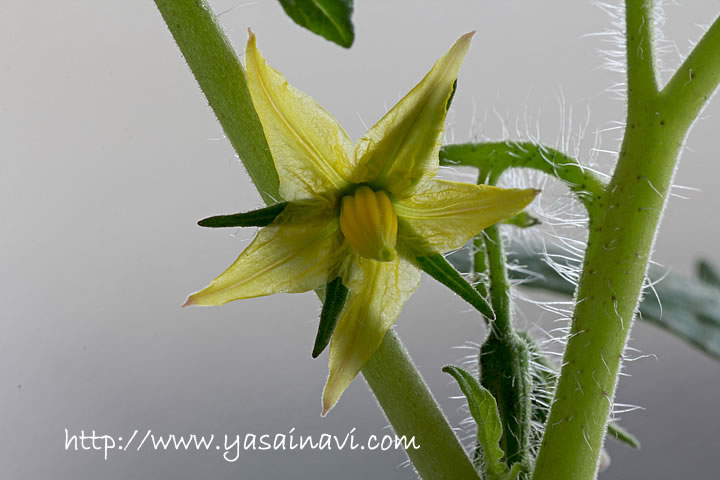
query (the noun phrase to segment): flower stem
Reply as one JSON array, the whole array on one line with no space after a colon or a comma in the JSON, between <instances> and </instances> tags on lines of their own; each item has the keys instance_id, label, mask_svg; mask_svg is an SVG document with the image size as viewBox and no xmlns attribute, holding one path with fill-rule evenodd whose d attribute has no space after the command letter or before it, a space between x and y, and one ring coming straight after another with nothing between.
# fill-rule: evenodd
<instances>
[{"instance_id":1,"label":"flower stem","mask_svg":"<svg viewBox=\"0 0 720 480\"><path fill-rule=\"evenodd\" d=\"M478 235L473 238L472 267L472 280L475 284L476 289L485 299L489 294L486 283L488 271L488 265L487 252L485 246L485 241L483 235ZM483 168L479 168L477 182L478 186L487 182L489 171Z\"/></svg>"},{"instance_id":2,"label":"flower stem","mask_svg":"<svg viewBox=\"0 0 720 480\"><path fill-rule=\"evenodd\" d=\"M515 464L529 465L529 453L531 402L531 389L529 371L529 352L526 343L514 331L512 323L511 287L507 272L502 238L498 226L494 225L484 230L484 247L487 263L481 266L487 269L490 298L495 318L490 324L489 335L481 347L479 358L480 381L482 385L490 391L496 400L503 428L501 446L505 453L508 466ZM488 183L494 185L499 175L493 172ZM479 182L484 178L486 172L480 171Z\"/></svg>"},{"instance_id":3,"label":"flower stem","mask_svg":"<svg viewBox=\"0 0 720 480\"><path fill-rule=\"evenodd\" d=\"M441 165L451 166L455 165L472 166L489 173L496 178L509 168L528 168L540 171L556 178L566 184L576 195L592 216L593 202L604 189L604 182L587 167L580 164L577 160L558 151L541 145L528 142L499 142L475 143L446 145L440 150L440 161Z\"/></svg>"},{"instance_id":4,"label":"flower stem","mask_svg":"<svg viewBox=\"0 0 720 480\"><path fill-rule=\"evenodd\" d=\"M695 85L685 88L670 86L661 95L656 92L654 78L647 74L650 67L636 64L649 59L637 55L637 38L631 34L652 27L652 2L648 0L626 0L630 86L628 93L628 112L625 135L613 177L601 197L592 202L598 215L591 217L586 254L576 296L576 304L560 377L533 475L533 480L555 480L561 478L580 480L594 480L625 345L641 291L659 221L665 205L680 149L692 121L687 115L696 113L720 80L720 60L707 58L720 51L717 22L699 44L699 59L707 59L707 66L699 60L694 65L695 78L710 77ZM679 98L693 98L696 105L691 108L680 105Z\"/></svg>"},{"instance_id":5,"label":"flower stem","mask_svg":"<svg viewBox=\"0 0 720 480\"><path fill-rule=\"evenodd\" d=\"M488 292L484 277L487 273L488 266L487 265L487 255L483 236L479 235L473 239L473 252L472 256L473 274L472 282L475 282L475 288L483 297L487 297Z\"/></svg>"},{"instance_id":6,"label":"flower stem","mask_svg":"<svg viewBox=\"0 0 720 480\"><path fill-rule=\"evenodd\" d=\"M221 125L266 203L279 202L277 174L258 118L249 95L244 69L217 22L211 9L204 0L154 0L158 8ZM385 336L384 341L362 371L397 435L414 436L421 449L407 451L416 469L425 480L478 480L479 476L397 336L390 330Z\"/></svg>"},{"instance_id":7,"label":"flower stem","mask_svg":"<svg viewBox=\"0 0 720 480\"><path fill-rule=\"evenodd\" d=\"M507 275L503 242L499 229L497 225L493 225L484 230L485 242L485 246L487 254L491 304L496 317L494 322L491 323L491 334L501 337L509 336L513 333L512 318L512 310L510 288L510 283Z\"/></svg>"}]
</instances>

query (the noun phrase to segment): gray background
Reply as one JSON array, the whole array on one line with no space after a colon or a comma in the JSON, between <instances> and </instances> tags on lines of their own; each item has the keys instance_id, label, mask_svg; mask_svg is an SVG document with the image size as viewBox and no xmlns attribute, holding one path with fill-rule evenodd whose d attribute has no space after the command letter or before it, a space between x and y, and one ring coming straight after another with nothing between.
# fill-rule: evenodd
<instances>
[{"instance_id":1,"label":"gray background","mask_svg":"<svg viewBox=\"0 0 720 480\"><path fill-rule=\"evenodd\" d=\"M151 1L106 2L83 0L16 2L0 2L0 302L3 326L0 338L0 461L5 479L124 478L414 478L401 452L246 452L232 465L212 453L112 453L107 462L94 452L64 452L64 428L85 429L126 436L135 428L163 433L262 433L343 434L357 426L357 438L390 432L363 379L358 379L327 418L320 418L320 394L327 374L326 357L313 361L309 356L320 306L313 294L278 296L232 303L222 308L179 309L187 294L205 285L234 259L253 234L250 230L235 232L201 230L194 221L207 215L253 208L261 203ZM479 30L462 72L448 135L458 141L470 140L472 132L498 138L505 122L511 134L540 126L542 141L555 145L565 123L577 129L588 109L592 116L579 155L589 158L594 132L623 117L623 103L605 90L623 77L604 68L598 49L620 49L588 34L610 30L610 18L589 1L523 2L470 1L432 2L361 0L356 9L357 40L351 51L340 49L290 23L275 0L216 0L214 4L227 31L234 45L242 50L249 24L256 30L261 48L271 64L330 110L355 139L411 87L462 32ZM640 452L609 443L614 465L601 478L665 478L718 476L720 366L660 331L638 324L631 345L656 356L629 364L617 401L645 407L622 418L644 443ZM720 103L717 97L690 135L676 182L701 189L670 200L654 258L676 272L690 273L693 261L703 255L719 264L717 211L720 144L717 134ZM456 297L426 279L397 322L397 329L455 426L466 416L454 385L439 369L472 351L452 348L483 339L479 319ZM677 44L663 58L673 67L702 31L696 24L710 22L720 9L720 0L667 5L666 37ZM553 316L529 309L524 317L552 327ZM601 149L616 148L618 131L603 134ZM610 164L613 155L600 153L598 163Z\"/></svg>"}]
</instances>

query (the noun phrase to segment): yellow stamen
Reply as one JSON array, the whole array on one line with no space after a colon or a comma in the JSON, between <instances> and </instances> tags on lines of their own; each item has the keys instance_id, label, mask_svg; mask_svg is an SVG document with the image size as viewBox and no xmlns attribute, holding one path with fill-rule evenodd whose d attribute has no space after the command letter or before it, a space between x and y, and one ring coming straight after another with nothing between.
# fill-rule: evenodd
<instances>
[{"instance_id":1,"label":"yellow stamen","mask_svg":"<svg viewBox=\"0 0 720 480\"><path fill-rule=\"evenodd\" d=\"M380 261L391 261L395 259L396 255L395 247L397 239L397 217L390 199L385 191L373 191L370 187L363 185L356 189L354 194L342 197L340 220L340 226L343 234L352 247L362 256Z\"/></svg>"}]
</instances>

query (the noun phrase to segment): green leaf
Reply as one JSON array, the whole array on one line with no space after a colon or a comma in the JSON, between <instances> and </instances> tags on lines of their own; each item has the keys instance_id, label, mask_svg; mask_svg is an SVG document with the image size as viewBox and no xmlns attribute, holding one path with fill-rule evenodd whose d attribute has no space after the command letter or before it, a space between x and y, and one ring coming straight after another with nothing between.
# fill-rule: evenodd
<instances>
[{"instance_id":1,"label":"green leaf","mask_svg":"<svg viewBox=\"0 0 720 480\"><path fill-rule=\"evenodd\" d=\"M453 366L445 366L442 371L454 377L468 402L470 412L477 424L478 430L478 441L483 451L483 468L486 476L493 479L498 478L506 478L510 472L507 466L503 461L504 453L499 444L503 428L495 399L490 392L486 389L470 374L461 368Z\"/></svg>"},{"instance_id":2,"label":"green leaf","mask_svg":"<svg viewBox=\"0 0 720 480\"><path fill-rule=\"evenodd\" d=\"M340 314L346 301L348 294L348 288L344 286L341 277L337 277L332 281L327 284L325 296L318 329L312 354L313 359L318 357L329 343L337 323Z\"/></svg>"},{"instance_id":3,"label":"green leaf","mask_svg":"<svg viewBox=\"0 0 720 480\"><path fill-rule=\"evenodd\" d=\"M269 225L285 208L289 202L282 202L264 208L248 212L225 215L214 216L203 219L198 222L199 226L214 228L235 227L247 227L254 226L261 227Z\"/></svg>"},{"instance_id":4,"label":"green leaf","mask_svg":"<svg viewBox=\"0 0 720 480\"><path fill-rule=\"evenodd\" d=\"M467 282L457 270L440 254L416 257L416 261L422 270L457 294L489 319L494 319L495 316L490 306L474 287Z\"/></svg>"},{"instance_id":5,"label":"green leaf","mask_svg":"<svg viewBox=\"0 0 720 480\"><path fill-rule=\"evenodd\" d=\"M698 277L701 281L711 286L715 287L720 288L720 274L717 270L709 261L705 260L700 260L697 264L696 268Z\"/></svg>"},{"instance_id":6,"label":"green leaf","mask_svg":"<svg viewBox=\"0 0 720 480\"><path fill-rule=\"evenodd\" d=\"M527 469L526 465L520 463L516 463L512 465L509 473L505 476L507 480L517 480L522 473L528 473L528 469Z\"/></svg>"},{"instance_id":7,"label":"green leaf","mask_svg":"<svg viewBox=\"0 0 720 480\"><path fill-rule=\"evenodd\" d=\"M341 46L348 48L352 45L354 38L354 31L351 17L353 10L353 0L279 0L287 15L299 25Z\"/></svg>"}]
</instances>

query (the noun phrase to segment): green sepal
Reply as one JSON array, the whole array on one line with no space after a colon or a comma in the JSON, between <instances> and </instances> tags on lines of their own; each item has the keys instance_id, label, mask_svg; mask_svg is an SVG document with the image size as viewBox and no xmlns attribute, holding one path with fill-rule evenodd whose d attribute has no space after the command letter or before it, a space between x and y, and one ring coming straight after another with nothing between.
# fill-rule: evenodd
<instances>
[{"instance_id":1,"label":"green sepal","mask_svg":"<svg viewBox=\"0 0 720 480\"><path fill-rule=\"evenodd\" d=\"M528 228L537 225L541 223L539 219L531 215L525 211L522 211L514 216L503 221L502 223L512 225L521 228Z\"/></svg>"},{"instance_id":2,"label":"green sepal","mask_svg":"<svg viewBox=\"0 0 720 480\"><path fill-rule=\"evenodd\" d=\"M287 15L297 24L345 48L349 48L354 40L354 30L351 18L353 10L353 0L279 0Z\"/></svg>"},{"instance_id":3,"label":"green sepal","mask_svg":"<svg viewBox=\"0 0 720 480\"><path fill-rule=\"evenodd\" d=\"M204 227L216 228L233 227L263 227L272 223L277 216L281 214L288 204L288 202L282 202L263 208L247 212L209 217L198 221L198 225Z\"/></svg>"},{"instance_id":4,"label":"green sepal","mask_svg":"<svg viewBox=\"0 0 720 480\"><path fill-rule=\"evenodd\" d=\"M509 470L503 459L505 453L500 445L503 429L496 401L492 394L479 383L470 373L456 366L445 366L442 371L451 375L457 382L461 390L467 399L470 412L477 424L478 433L477 437L479 445L482 449L483 469L486 477L491 479L508 478Z\"/></svg>"},{"instance_id":5,"label":"green sepal","mask_svg":"<svg viewBox=\"0 0 720 480\"><path fill-rule=\"evenodd\" d=\"M607 427L607 434L618 441L627 445L638 450L641 446L639 440L632 434L616 423L610 422Z\"/></svg>"},{"instance_id":6,"label":"green sepal","mask_svg":"<svg viewBox=\"0 0 720 480\"><path fill-rule=\"evenodd\" d=\"M327 284L324 303L321 313L319 325L312 353L313 358L318 357L328 345L337 323L339 316L343 309L348 295L348 288L344 286L341 277L337 277L332 281Z\"/></svg>"},{"instance_id":7,"label":"green sepal","mask_svg":"<svg viewBox=\"0 0 720 480\"><path fill-rule=\"evenodd\" d=\"M489 319L494 319L495 317L491 307L475 288L466 281L458 271L453 268L443 255L439 254L416 257L417 264L422 270L435 279L452 290L475 308L482 314Z\"/></svg>"},{"instance_id":8,"label":"green sepal","mask_svg":"<svg viewBox=\"0 0 720 480\"><path fill-rule=\"evenodd\" d=\"M456 79L453 84L452 90L449 98L448 99L446 106L446 112L449 111L457 89L457 79Z\"/></svg>"}]
</instances>

